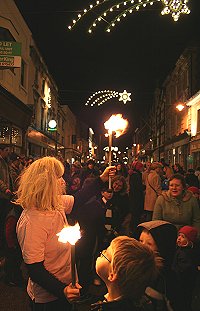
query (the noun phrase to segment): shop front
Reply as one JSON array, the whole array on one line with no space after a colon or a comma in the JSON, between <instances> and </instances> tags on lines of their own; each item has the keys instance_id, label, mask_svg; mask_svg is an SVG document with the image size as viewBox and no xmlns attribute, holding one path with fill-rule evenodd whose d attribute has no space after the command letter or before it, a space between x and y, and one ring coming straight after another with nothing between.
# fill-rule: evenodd
<instances>
[{"instance_id":1,"label":"shop front","mask_svg":"<svg viewBox=\"0 0 200 311\"><path fill-rule=\"evenodd\" d=\"M190 150L191 160L192 168L197 169L195 168L200 167L200 134L196 136L194 140L191 141L190 146Z\"/></svg>"},{"instance_id":2,"label":"shop front","mask_svg":"<svg viewBox=\"0 0 200 311\"><path fill-rule=\"evenodd\" d=\"M32 111L27 105L23 103L17 98L6 90L0 85L0 143L5 144L10 146L11 151L15 152L19 154L26 153L26 140L25 142L26 131L31 121Z\"/></svg>"},{"instance_id":3,"label":"shop front","mask_svg":"<svg viewBox=\"0 0 200 311\"><path fill-rule=\"evenodd\" d=\"M51 136L40 131L33 127L29 127L27 133L27 146L28 156L38 157L47 156L54 156L60 154L63 156L64 148L65 147L58 143L56 139L56 135L55 138Z\"/></svg>"},{"instance_id":4,"label":"shop front","mask_svg":"<svg viewBox=\"0 0 200 311\"><path fill-rule=\"evenodd\" d=\"M165 146L165 157L168 163L172 165L176 164L174 163L178 163L186 170L187 170L189 165L188 161L189 149L190 136L185 137L185 138L177 140L178 136L174 142Z\"/></svg>"}]
</instances>

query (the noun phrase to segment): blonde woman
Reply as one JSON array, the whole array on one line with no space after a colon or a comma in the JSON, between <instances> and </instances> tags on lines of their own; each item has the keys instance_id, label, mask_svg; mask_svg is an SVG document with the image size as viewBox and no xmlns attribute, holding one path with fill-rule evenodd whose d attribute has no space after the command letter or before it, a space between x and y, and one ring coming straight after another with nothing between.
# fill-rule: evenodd
<instances>
[{"instance_id":1,"label":"blonde woman","mask_svg":"<svg viewBox=\"0 0 200 311\"><path fill-rule=\"evenodd\" d=\"M17 224L17 236L21 248L24 261L26 264L30 277L28 281L27 292L31 299L32 310L37 311L54 311L71 310L71 302L79 296L80 285L77 283L74 289L71 284L71 256L69 244L60 243L56 234L60 232L64 226L68 225L66 215L72 212L78 213L78 211L88 199L99 192L104 182L108 181L109 175L112 177L115 173L114 167L107 167L101 176L95 179L87 186L72 196L64 194L65 183L62 177L64 172L64 166L60 161L53 157L44 157L33 162L22 174L19 181L19 187L17 191L17 198L16 203L20 204L24 209Z\"/></svg>"}]
</instances>

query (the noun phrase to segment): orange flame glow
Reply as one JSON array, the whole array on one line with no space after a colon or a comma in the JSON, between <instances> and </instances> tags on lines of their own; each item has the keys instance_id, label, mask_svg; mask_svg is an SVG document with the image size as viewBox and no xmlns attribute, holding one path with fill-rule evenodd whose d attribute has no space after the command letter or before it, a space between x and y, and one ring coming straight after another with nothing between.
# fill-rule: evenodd
<instances>
[{"instance_id":1,"label":"orange flame glow","mask_svg":"<svg viewBox=\"0 0 200 311\"><path fill-rule=\"evenodd\" d=\"M177 110L181 112L185 107L183 104L179 103L176 107Z\"/></svg>"},{"instance_id":2,"label":"orange flame glow","mask_svg":"<svg viewBox=\"0 0 200 311\"><path fill-rule=\"evenodd\" d=\"M122 114L115 114L117 115L112 115L104 124L105 129L107 129L109 133L114 132L115 132L115 136L118 137L124 134L126 131L128 127L128 123L127 119L123 119Z\"/></svg>"},{"instance_id":3,"label":"orange flame glow","mask_svg":"<svg viewBox=\"0 0 200 311\"><path fill-rule=\"evenodd\" d=\"M67 243L68 241L71 245L75 245L75 244L81 237L80 231L80 227L78 223L77 223L73 226L69 226L65 227L58 233L55 235L59 236L58 241L63 243Z\"/></svg>"}]
</instances>

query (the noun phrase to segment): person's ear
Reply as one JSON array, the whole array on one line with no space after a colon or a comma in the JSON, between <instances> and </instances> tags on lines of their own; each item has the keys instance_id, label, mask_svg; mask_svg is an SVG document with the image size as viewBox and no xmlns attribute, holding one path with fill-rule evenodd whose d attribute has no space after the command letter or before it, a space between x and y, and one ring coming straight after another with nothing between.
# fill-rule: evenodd
<instances>
[{"instance_id":1,"label":"person's ear","mask_svg":"<svg viewBox=\"0 0 200 311\"><path fill-rule=\"evenodd\" d=\"M108 278L109 281L111 282L115 282L117 279L117 274L112 272L110 272Z\"/></svg>"}]
</instances>

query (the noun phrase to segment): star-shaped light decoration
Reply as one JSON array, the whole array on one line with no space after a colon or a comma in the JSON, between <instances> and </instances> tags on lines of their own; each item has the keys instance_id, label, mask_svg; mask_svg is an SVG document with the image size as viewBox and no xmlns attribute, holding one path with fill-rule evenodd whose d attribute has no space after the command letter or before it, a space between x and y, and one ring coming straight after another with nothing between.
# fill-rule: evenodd
<instances>
[{"instance_id":1,"label":"star-shaped light decoration","mask_svg":"<svg viewBox=\"0 0 200 311\"><path fill-rule=\"evenodd\" d=\"M123 101L125 105L127 101L131 101L130 97L132 93L128 93L125 89L122 94L116 91L110 90L101 90L103 91L98 91L94 93L90 96L85 104L87 106L92 106L97 105L99 106L103 104L109 100L113 98L119 98L119 101Z\"/></svg>"},{"instance_id":2,"label":"star-shaped light decoration","mask_svg":"<svg viewBox=\"0 0 200 311\"><path fill-rule=\"evenodd\" d=\"M180 14L189 14L190 12L190 11L187 5L188 0L162 0L162 1L165 6L161 13L162 15L171 14L174 21L178 21Z\"/></svg>"},{"instance_id":3,"label":"star-shaped light decoration","mask_svg":"<svg viewBox=\"0 0 200 311\"><path fill-rule=\"evenodd\" d=\"M119 93L120 96L119 101L123 101L124 103L125 105L127 101L131 101L130 97L131 95L131 93L129 93L125 90L124 89L123 93Z\"/></svg>"}]
</instances>

